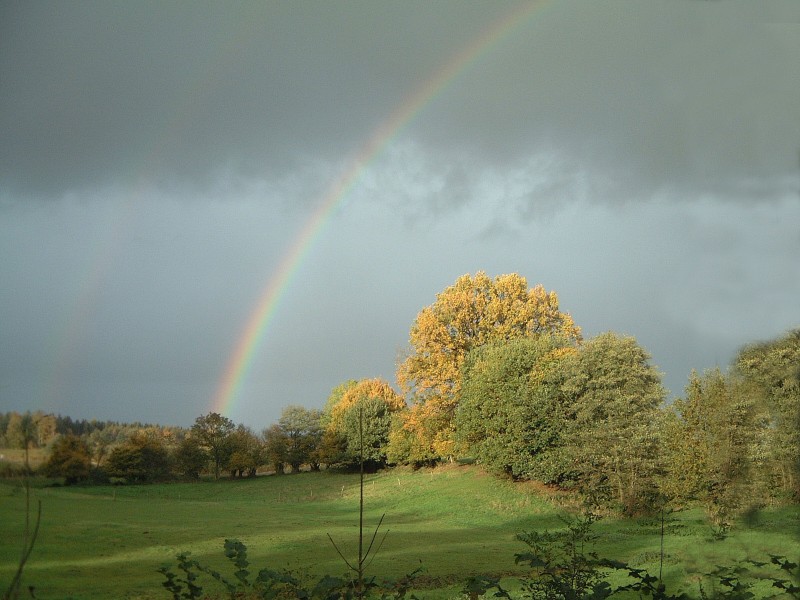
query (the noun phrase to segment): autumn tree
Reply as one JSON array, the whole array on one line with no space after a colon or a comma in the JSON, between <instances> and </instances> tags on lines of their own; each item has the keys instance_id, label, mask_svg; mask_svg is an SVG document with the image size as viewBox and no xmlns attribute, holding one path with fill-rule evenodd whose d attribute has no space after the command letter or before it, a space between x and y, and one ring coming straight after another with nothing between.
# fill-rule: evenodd
<instances>
[{"instance_id":1,"label":"autumn tree","mask_svg":"<svg viewBox=\"0 0 800 600\"><path fill-rule=\"evenodd\" d=\"M423 458L447 457L453 453L454 432L453 419L461 388L463 363L469 351L492 341L551 334L575 341L580 340L580 331L568 313L560 312L556 292L547 292L540 284L529 290L526 279L516 274L501 275L492 280L482 271L473 276L464 275L437 296L436 301L418 314L410 330L408 355L397 368L397 379L404 393L413 396L414 404L407 414L403 427L406 432L394 438L404 438L412 456Z\"/></svg>"},{"instance_id":2,"label":"autumn tree","mask_svg":"<svg viewBox=\"0 0 800 600\"><path fill-rule=\"evenodd\" d=\"M232 477L255 477L258 468L266 462L266 456L263 443L249 428L240 424L229 436L226 467L230 472Z\"/></svg>"},{"instance_id":3,"label":"autumn tree","mask_svg":"<svg viewBox=\"0 0 800 600\"><path fill-rule=\"evenodd\" d=\"M230 419L215 412L211 412L206 415L197 418L191 429L192 433L209 454L214 465L215 480L219 478L220 468L224 465L229 453L229 438L236 425Z\"/></svg>"},{"instance_id":4,"label":"autumn tree","mask_svg":"<svg viewBox=\"0 0 800 600\"><path fill-rule=\"evenodd\" d=\"M661 375L650 361L650 356L633 338L609 332L597 336L582 344L578 352L564 363L566 377L561 385L564 406L569 408L569 443L572 460L583 492L595 495L597 502L606 502L605 495L629 514L647 509L656 489L655 479L659 462L659 408L665 398L665 391L661 383Z\"/></svg>"},{"instance_id":5,"label":"autumn tree","mask_svg":"<svg viewBox=\"0 0 800 600\"><path fill-rule=\"evenodd\" d=\"M352 379L350 379L334 387L331 391L322 410L320 417L320 424L323 429L326 429L330 421L333 409L340 401L343 395L351 388L357 385L359 381Z\"/></svg>"},{"instance_id":6,"label":"autumn tree","mask_svg":"<svg viewBox=\"0 0 800 600\"><path fill-rule=\"evenodd\" d=\"M86 443L78 437L73 435L65 435L56 439L53 445L49 456L42 469L45 474L50 477L63 477L67 486L88 479L91 471L91 453Z\"/></svg>"},{"instance_id":7,"label":"autumn tree","mask_svg":"<svg viewBox=\"0 0 800 600\"><path fill-rule=\"evenodd\" d=\"M506 341L495 341L472 350L464 363L461 398L456 414L456 440L464 445L464 451L492 471L518 478L536 479L548 483L562 483L570 469L564 458L566 411L560 400L559 386L563 377L563 359L574 355L577 350L573 343L548 335L521 337Z\"/></svg>"},{"instance_id":8,"label":"autumn tree","mask_svg":"<svg viewBox=\"0 0 800 600\"><path fill-rule=\"evenodd\" d=\"M262 431L262 437L266 463L272 466L275 474L284 474L288 454L287 449L287 438L285 433L281 427L277 424L273 424Z\"/></svg>"},{"instance_id":9,"label":"autumn tree","mask_svg":"<svg viewBox=\"0 0 800 600\"><path fill-rule=\"evenodd\" d=\"M36 445L41 448L44 447L52 441L57 436L56 427L56 417L51 414L46 414L41 411L37 411L32 415L36 425L36 437L37 435Z\"/></svg>"},{"instance_id":10,"label":"autumn tree","mask_svg":"<svg viewBox=\"0 0 800 600\"><path fill-rule=\"evenodd\" d=\"M327 431L328 437L340 442L341 452L336 462L352 465L358 464L363 448L363 457L369 468L377 468L383 466L387 461L386 449L393 415L406 407L405 401L383 379L363 379L348 388L331 410Z\"/></svg>"}]
</instances>

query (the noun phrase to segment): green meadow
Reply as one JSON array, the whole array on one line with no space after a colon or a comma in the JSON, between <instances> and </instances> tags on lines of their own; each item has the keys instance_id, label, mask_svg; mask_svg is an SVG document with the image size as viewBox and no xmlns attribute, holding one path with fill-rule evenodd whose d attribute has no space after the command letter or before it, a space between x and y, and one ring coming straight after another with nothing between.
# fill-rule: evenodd
<instances>
[{"instance_id":1,"label":"green meadow","mask_svg":"<svg viewBox=\"0 0 800 600\"><path fill-rule=\"evenodd\" d=\"M40 533L24 577L23 591L33 585L36 599L170 598L156 569L182 551L190 551L193 557L228 574L233 572L221 551L225 538L237 538L247 545L252 572L264 567L290 569L308 577L345 574L346 568L328 538L329 534L350 557L357 553L359 476L324 472L262 477L246 480L135 486L33 487L33 504L41 500L42 513ZM385 513L382 531L389 532L368 572L393 578L422 568L414 593L424 598L457 598L465 578L478 573L504 576L509 588L526 569L515 564L513 555L526 549L514 536L522 530L561 529L566 512L534 486L515 484L490 477L471 465L427 470L390 470L367 476L365 487L365 528L371 531ZM736 524L726 539L715 542L701 511L694 509L671 514L666 518L664 544L664 577L672 590L682 586L696 596L700 574L747 559L764 560L770 553L800 558L800 506L765 509ZM660 518L615 519L608 517L596 524L598 554L659 573ZM3 590L12 577L20 553L25 517L25 493L20 482L0 480L0 586ZM210 595L220 591L209 578L202 585Z\"/></svg>"}]
</instances>

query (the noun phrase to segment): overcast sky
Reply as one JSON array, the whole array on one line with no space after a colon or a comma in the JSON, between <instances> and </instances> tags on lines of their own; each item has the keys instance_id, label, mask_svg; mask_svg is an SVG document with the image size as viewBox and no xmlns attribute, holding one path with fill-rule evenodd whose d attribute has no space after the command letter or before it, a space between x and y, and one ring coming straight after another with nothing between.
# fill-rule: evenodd
<instances>
[{"instance_id":1,"label":"overcast sky","mask_svg":"<svg viewBox=\"0 0 800 600\"><path fill-rule=\"evenodd\" d=\"M690 370L725 367L743 343L772 338L800 325L800 2L719 0L494 2L103 2L0 2L0 411L40 409L79 418L187 425L212 408L213 398L252 312L300 236L348 172L357 175L313 237L294 269L227 415L257 429L274 422L289 403L321 408L333 387L350 378L382 377L394 383L395 363L417 313L463 273L517 273L554 291L587 337L609 330L632 335L651 353L672 395L681 395Z\"/></svg>"}]
</instances>

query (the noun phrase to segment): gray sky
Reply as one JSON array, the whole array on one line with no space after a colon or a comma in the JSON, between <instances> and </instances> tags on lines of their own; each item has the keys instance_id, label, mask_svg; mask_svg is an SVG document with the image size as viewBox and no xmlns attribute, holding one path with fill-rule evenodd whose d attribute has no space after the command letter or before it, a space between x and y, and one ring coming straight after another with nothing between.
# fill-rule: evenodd
<instances>
[{"instance_id":1,"label":"gray sky","mask_svg":"<svg viewBox=\"0 0 800 600\"><path fill-rule=\"evenodd\" d=\"M425 98L365 166L298 264L227 416L259 429L275 421L286 404L321 407L332 387L349 378L382 377L394 383L395 364L417 312L462 274L483 270L492 276L513 271L554 291L588 337L609 330L633 335L650 351L672 393L680 396L690 370L726 366L741 344L780 335L800 322L800 2L719 0L494 2L104 2L3 2L0 14L0 410L42 409L76 417L186 425L207 411L232 354L263 291L333 185L394 116Z\"/></svg>"}]
</instances>

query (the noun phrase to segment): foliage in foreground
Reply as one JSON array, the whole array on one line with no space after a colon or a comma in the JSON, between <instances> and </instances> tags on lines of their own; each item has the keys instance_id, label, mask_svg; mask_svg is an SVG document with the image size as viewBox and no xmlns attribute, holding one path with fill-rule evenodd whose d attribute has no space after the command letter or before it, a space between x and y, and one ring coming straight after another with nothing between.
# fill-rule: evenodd
<instances>
[{"instance_id":1,"label":"foliage in foreground","mask_svg":"<svg viewBox=\"0 0 800 600\"><path fill-rule=\"evenodd\" d=\"M557 531L531 531L518 534L517 539L527 546L526 550L515 555L516 563L530 567L530 572L519 579L519 592L512 592L496 576L478 575L468 578L461 590L463 597L473 600L484 597L539 600L602 600L612 597L648 597L654 600L690 600L694 599L753 600L757 598L800 598L800 565L783 556L771 554L763 561L745 560L730 566L718 566L710 572L698 575L698 589L695 596L684 590L668 590L661 577L627 563L598 556L592 547L599 536L591 530L598 517L591 515L564 521L565 528ZM166 578L162 586L172 594L173 600L209 597L201 584L201 577L205 576L221 584L229 598L291 598L327 600L416 598L410 591L419 570L396 581L380 580L373 576L364 578L323 576L316 582L305 581L297 574L289 570L261 569L254 577L247 556L247 548L241 541L228 539L224 545L225 555L235 570L231 576L226 576L192 559L189 553L177 554L177 565L163 565L158 571Z\"/></svg>"},{"instance_id":2,"label":"foliage in foreground","mask_svg":"<svg viewBox=\"0 0 800 600\"><path fill-rule=\"evenodd\" d=\"M269 599L287 598L329 600L348 600L354 598L375 598L383 600L416 597L409 594L416 572L397 580L379 580L374 576L360 578L323 576L316 582L305 581L296 573L286 569L278 570L263 568L253 576L247 556L247 546L237 539L225 539L224 554L235 569L232 576L227 576L192 559L190 553L185 552L176 555L177 565L164 565L157 570L166 578L162 584L172 595L173 600L208 598L201 584L201 575L205 574L222 585L231 599L243 597Z\"/></svg>"},{"instance_id":3,"label":"foliage in foreground","mask_svg":"<svg viewBox=\"0 0 800 600\"><path fill-rule=\"evenodd\" d=\"M566 529L561 531L522 532L516 537L528 546L528 550L516 555L516 564L527 564L531 569L530 574L521 579L522 598L537 600L602 600L616 595L622 597L649 597L655 600L690 600L695 597L682 590L668 590L661 577L623 562L599 557L590 547L598 537L590 530L597 517L590 515L571 521L565 521ZM750 600L757 598L800 598L800 565L782 556L769 554L769 561L743 561L731 566L718 566L712 572L701 574L698 593L699 599ZM461 592L472 600L491 593L491 597L513 600L515 596L502 586L499 578L480 576L469 579ZM767 583L774 592L756 595L754 587L758 582ZM623 574L628 580L615 586L610 582L614 574Z\"/></svg>"}]
</instances>

